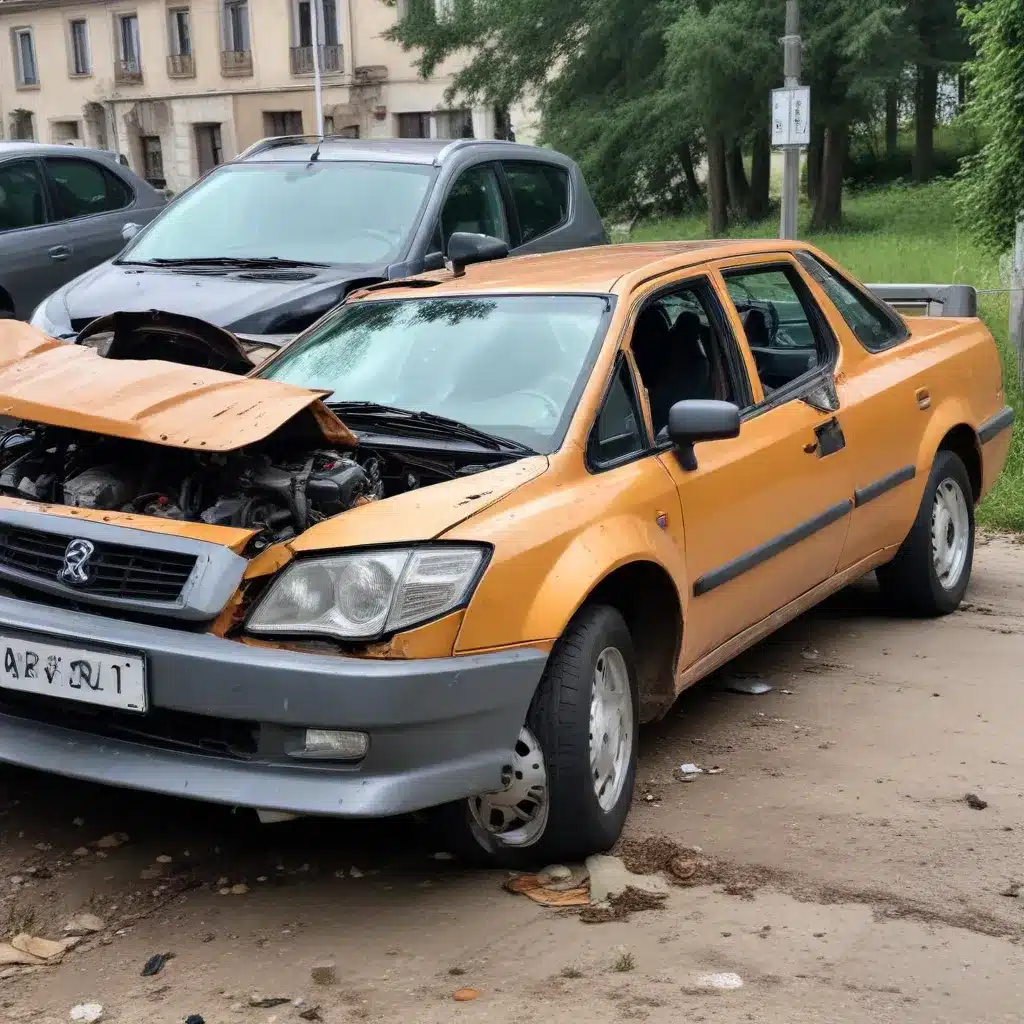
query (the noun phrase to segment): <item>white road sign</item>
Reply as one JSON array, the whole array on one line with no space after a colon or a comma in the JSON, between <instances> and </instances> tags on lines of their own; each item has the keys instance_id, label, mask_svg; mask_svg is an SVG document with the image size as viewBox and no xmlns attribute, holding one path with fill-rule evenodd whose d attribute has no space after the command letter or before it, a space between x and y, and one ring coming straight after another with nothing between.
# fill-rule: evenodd
<instances>
[{"instance_id":1,"label":"white road sign","mask_svg":"<svg viewBox=\"0 0 1024 1024\"><path fill-rule=\"evenodd\" d=\"M803 86L776 89L772 91L772 143L773 147L804 146L810 145L810 88Z\"/></svg>"}]
</instances>

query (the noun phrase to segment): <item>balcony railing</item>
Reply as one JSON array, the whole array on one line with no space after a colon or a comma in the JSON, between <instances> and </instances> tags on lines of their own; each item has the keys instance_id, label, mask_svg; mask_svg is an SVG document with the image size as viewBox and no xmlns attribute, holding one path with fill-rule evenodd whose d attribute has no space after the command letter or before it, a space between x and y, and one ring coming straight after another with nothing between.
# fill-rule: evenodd
<instances>
[{"instance_id":1,"label":"balcony railing","mask_svg":"<svg viewBox=\"0 0 1024 1024\"><path fill-rule=\"evenodd\" d=\"M143 73L140 64L134 60L118 60L115 66L115 81L119 84L138 84L143 82Z\"/></svg>"},{"instance_id":2,"label":"balcony railing","mask_svg":"<svg viewBox=\"0 0 1024 1024\"><path fill-rule=\"evenodd\" d=\"M172 54L167 57L168 76L172 78L190 78L195 77L195 68L193 54Z\"/></svg>"},{"instance_id":3,"label":"balcony railing","mask_svg":"<svg viewBox=\"0 0 1024 1024\"><path fill-rule=\"evenodd\" d=\"M338 44L319 45L319 55L321 74L336 74L342 72L342 46ZM291 47L291 73L297 76L314 74L314 51L312 46Z\"/></svg>"},{"instance_id":4,"label":"balcony railing","mask_svg":"<svg viewBox=\"0 0 1024 1024\"><path fill-rule=\"evenodd\" d=\"M247 77L253 74L252 50L223 50L221 56L222 76L227 77Z\"/></svg>"}]
</instances>

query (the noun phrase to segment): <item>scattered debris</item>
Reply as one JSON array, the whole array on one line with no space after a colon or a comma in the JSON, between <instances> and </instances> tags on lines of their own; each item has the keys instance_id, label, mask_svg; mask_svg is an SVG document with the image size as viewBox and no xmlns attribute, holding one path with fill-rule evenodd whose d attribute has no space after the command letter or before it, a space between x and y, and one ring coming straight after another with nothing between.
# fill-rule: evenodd
<instances>
[{"instance_id":1,"label":"scattered debris","mask_svg":"<svg viewBox=\"0 0 1024 1024\"><path fill-rule=\"evenodd\" d=\"M11 940L11 946L16 950L45 961L51 961L59 958L64 952L78 944L78 938L68 938L62 941L55 941L33 936L25 933L20 933Z\"/></svg>"},{"instance_id":2,"label":"scattered debris","mask_svg":"<svg viewBox=\"0 0 1024 1024\"><path fill-rule=\"evenodd\" d=\"M988 805L987 801L983 800L973 793L969 793L964 796L964 801L971 809L978 810L984 810Z\"/></svg>"},{"instance_id":3,"label":"scattered debris","mask_svg":"<svg viewBox=\"0 0 1024 1024\"><path fill-rule=\"evenodd\" d=\"M559 865L553 865L546 868L537 875L538 880L544 889L553 892L563 892L587 887L589 879L589 873L585 866L577 865L570 867Z\"/></svg>"},{"instance_id":4,"label":"scattered debris","mask_svg":"<svg viewBox=\"0 0 1024 1024\"><path fill-rule=\"evenodd\" d=\"M337 980L337 971L335 963L329 960L322 960L314 964L311 969L311 977L314 983L325 986L335 984Z\"/></svg>"},{"instance_id":5,"label":"scattered debris","mask_svg":"<svg viewBox=\"0 0 1024 1024\"><path fill-rule=\"evenodd\" d=\"M73 1007L70 1012L70 1019L75 1022L81 1022L81 1024L95 1024L103 1018L104 1010L101 1004L97 1003L83 1003Z\"/></svg>"},{"instance_id":6,"label":"scattered debris","mask_svg":"<svg viewBox=\"0 0 1024 1024\"><path fill-rule=\"evenodd\" d=\"M586 907L580 912L580 920L587 924L607 923L613 921L622 921L628 918L631 913L662 908L668 896L668 892L655 892L643 890L631 885L621 892L609 897L606 904L597 904Z\"/></svg>"},{"instance_id":7,"label":"scattered debris","mask_svg":"<svg viewBox=\"0 0 1024 1024\"><path fill-rule=\"evenodd\" d=\"M431 855L431 859L438 861L450 861L454 860L454 856L450 852L439 851Z\"/></svg>"},{"instance_id":8,"label":"scattered debris","mask_svg":"<svg viewBox=\"0 0 1024 1024\"><path fill-rule=\"evenodd\" d=\"M731 692L749 695L761 695L772 691L773 687L762 679L754 677L728 676L722 688Z\"/></svg>"},{"instance_id":9,"label":"scattered debris","mask_svg":"<svg viewBox=\"0 0 1024 1024\"><path fill-rule=\"evenodd\" d=\"M575 980L583 978L584 974L582 970L575 966L570 965L563 968L560 973L560 976L565 979L571 980Z\"/></svg>"},{"instance_id":10,"label":"scattered debris","mask_svg":"<svg viewBox=\"0 0 1024 1024\"><path fill-rule=\"evenodd\" d=\"M1011 882L1006 889L1000 892L1000 896L1011 898L1020 898L1022 888L1024 888L1024 883L1016 882Z\"/></svg>"},{"instance_id":11,"label":"scattered debris","mask_svg":"<svg viewBox=\"0 0 1024 1024\"><path fill-rule=\"evenodd\" d=\"M205 1024L204 1018L198 1014L191 1014L185 1019L184 1024Z\"/></svg>"},{"instance_id":12,"label":"scattered debris","mask_svg":"<svg viewBox=\"0 0 1024 1024\"><path fill-rule=\"evenodd\" d=\"M449 969L448 974L451 976L462 976L466 974L466 970L459 966L454 966Z\"/></svg>"},{"instance_id":13,"label":"scattered debris","mask_svg":"<svg viewBox=\"0 0 1024 1024\"><path fill-rule=\"evenodd\" d=\"M247 885L243 883L239 883L230 887L229 892L230 895L244 895L248 893L249 889Z\"/></svg>"},{"instance_id":14,"label":"scattered debris","mask_svg":"<svg viewBox=\"0 0 1024 1024\"><path fill-rule=\"evenodd\" d=\"M12 944L0 943L0 967L17 966L38 966L44 963L40 958L16 948Z\"/></svg>"},{"instance_id":15,"label":"scattered debris","mask_svg":"<svg viewBox=\"0 0 1024 1024\"><path fill-rule=\"evenodd\" d=\"M143 869L140 873L140 879L146 881L151 881L163 877L164 873L163 867L156 865Z\"/></svg>"},{"instance_id":16,"label":"scattered debris","mask_svg":"<svg viewBox=\"0 0 1024 1024\"><path fill-rule=\"evenodd\" d=\"M302 1019L308 1021L319 1022L323 1021L320 1006L311 1006L300 1011L298 1016Z\"/></svg>"},{"instance_id":17,"label":"scattered debris","mask_svg":"<svg viewBox=\"0 0 1024 1024\"><path fill-rule=\"evenodd\" d=\"M703 770L695 764L689 763L680 764L680 771L684 776L702 774Z\"/></svg>"},{"instance_id":18,"label":"scattered debris","mask_svg":"<svg viewBox=\"0 0 1024 1024\"><path fill-rule=\"evenodd\" d=\"M352 865L349 872L350 876L357 879L364 877L364 873L358 868Z\"/></svg>"},{"instance_id":19,"label":"scattered debris","mask_svg":"<svg viewBox=\"0 0 1024 1024\"><path fill-rule=\"evenodd\" d=\"M741 988L743 984L742 978L738 974L729 972L707 973L698 975L695 981L697 987L724 990L733 990Z\"/></svg>"},{"instance_id":20,"label":"scattered debris","mask_svg":"<svg viewBox=\"0 0 1024 1024\"><path fill-rule=\"evenodd\" d=\"M705 770L705 774L711 775L715 775L723 773L724 769L719 766L715 765Z\"/></svg>"},{"instance_id":21,"label":"scattered debris","mask_svg":"<svg viewBox=\"0 0 1024 1024\"><path fill-rule=\"evenodd\" d=\"M668 872L676 879L680 881L688 881L696 875L699 864L695 857L684 855L677 855L670 860L667 866Z\"/></svg>"},{"instance_id":22,"label":"scattered debris","mask_svg":"<svg viewBox=\"0 0 1024 1024\"><path fill-rule=\"evenodd\" d=\"M94 843L95 847L102 850L115 849L127 842L128 836L123 833L112 833L101 838Z\"/></svg>"},{"instance_id":23,"label":"scattered debris","mask_svg":"<svg viewBox=\"0 0 1024 1024\"><path fill-rule=\"evenodd\" d=\"M73 918L64 925L63 930L64 934L71 937L91 935L103 930L105 926L104 920L94 914L84 913Z\"/></svg>"},{"instance_id":24,"label":"scattered debris","mask_svg":"<svg viewBox=\"0 0 1024 1024\"><path fill-rule=\"evenodd\" d=\"M817 661L819 656L818 650L811 648L807 648L802 653L802 659L809 661Z\"/></svg>"},{"instance_id":25,"label":"scattered debris","mask_svg":"<svg viewBox=\"0 0 1024 1024\"><path fill-rule=\"evenodd\" d=\"M253 993L249 998L249 1006L255 1008L271 1008L283 1005L292 1001L289 997L265 997L258 993Z\"/></svg>"},{"instance_id":26,"label":"scattered debris","mask_svg":"<svg viewBox=\"0 0 1024 1024\"><path fill-rule=\"evenodd\" d=\"M85 825L85 820L80 817L75 817L72 822L73 825L77 827L81 827Z\"/></svg>"},{"instance_id":27,"label":"scattered debris","mask_svg":"<svg viewBox=\"0 0 1024 1024\"><path fill-rule=\"evenodd\" d=\"M626 950L622 950L619 954L614 964L614 971L621 973L627 973L633 971L636 965L636 960L634 954Z\"/></svg>"},{"instance_id":28,"label":"scattered debris","mask_svg":"<svg viewBox=\"0 0 1024 1024\"><path fill-rule=\"evenodd\" d=\"M631 885L654 891L668 891L665 882L655 874L635 871L619 857L604 855L596 855L587 859L586 865L590 878L590 904L604 904L614 895L622 892ZM645 877L637 878L642 873Z\"/></svg>"},{"instance_id":29,"label":"scattered debris","mask_svg":"<svg viewBox=\"0 0 1024 1024\"><path fill-rule=\"evenodd\" d=\"M169 960L174 958L175 953L169 952L164 953L155 954L147 960L141 972L141 976L146 977L156 976L164 967Z\"/></svg>"},{"instance_id":30,"label":"scattered debris","mask_svg":"<svg viewBox=\"0 0 1024 1024\"><path fill-rule=\"evenodd\" d=\"M471 988L463 988L454 992L453 997L454 1001L471 1001L477 999L480 995L479 991Z\"/></svg>"},{"instance_id":31,"label":"scattered debris","mask_svg":"<svg viewBox=\"0 0 1024 1024\"><path fill-rule=\"evenodd\" d=\"M82 858L87 856L90 854L90 850L86 847L82 846L77 848L72 851L72 856L78 858Z\"/></svg>"},{"instance_id":32,"label":"scattered debris","mask_svg":"<svg viewBox=\"0 0 1024 1024\"><path fill-rule=\"evenodd\" d=\"M168 864L172 863L173 859L170 855L163 854L156 857L156 862L160 864Z\"/></svg>"},{"instance_id":33,"label":"scattered debris","mask_svg":"<svg viewBox=\"0 0 1024 1024\"><path fill-rule=\"evenodd\" d=\"M779 692L784 695L793 695L794 691L787 689L783 689Z\"/></svg>"},{"instance_id":34,"label":"scattered debris","mask_svg":"<svg viewBox=\"0 0 1024 1024\"><path fill-rule=\"evenodd\" d=\"M507 891L524 895L540 905L554 907L587 906L591 899L589 890L585 885L569 889L555 889L544 886L537 875L522 875L506 880L504 887Z\"/></svg>"}]
</instances>

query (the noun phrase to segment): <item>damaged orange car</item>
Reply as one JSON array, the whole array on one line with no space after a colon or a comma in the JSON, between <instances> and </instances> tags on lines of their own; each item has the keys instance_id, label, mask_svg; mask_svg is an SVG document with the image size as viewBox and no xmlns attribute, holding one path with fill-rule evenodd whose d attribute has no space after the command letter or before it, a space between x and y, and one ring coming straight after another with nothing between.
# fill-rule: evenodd
<instances>
[{"instance_id":1,"label":"damaged orange car","mask_svg":"<svg viewBox=\"0 0 1024 1024\"><path fill-rule=\"evenodd\" d=\"M0 413L18 421L0 442L0 760L74 777L285 814L373 817L442 806L452 846L512 865L572 859L609 847L620 834L633 795L638 725L663 715L682 690L839 588L874 570L890 603L915 616L949 613L961 602L972 570L975 506L1000 474L1012 435L999 358L970 288L864 287L809 245L753 241L606 247L503 261L500 242L455 235L449 270L360 291L256 369L232 335L194 320L159 314L115 315L66 345L15 322L0 324Z\"/></svg>"}]
</instances>

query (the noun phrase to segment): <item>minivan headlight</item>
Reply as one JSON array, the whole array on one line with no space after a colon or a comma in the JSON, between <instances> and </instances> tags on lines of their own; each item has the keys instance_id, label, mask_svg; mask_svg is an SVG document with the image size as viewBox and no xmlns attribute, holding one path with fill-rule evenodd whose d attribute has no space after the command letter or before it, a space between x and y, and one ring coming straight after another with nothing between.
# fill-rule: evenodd
<instances>
[{"instance_id":1,"label":"minivan headlight","mask_svg":"<svg viewBox=\"0 0 1024 1024\"><path fill-rule=\"evenodd\" d=\"M418 625L460 607L468 600L480 576L488 551L485 547L450 544L436 544L419 547L377 549L294 561L269 588L249 617L245 630L255 634L323 634L346 640L367 640Z\"/></svg>"},{"instance_id":2,"label":"minivan headlight","mask_svg":"<svg viewBox=\"0 0 1024 1024\"><path fill-rule=\"evenodd\" d=\"M74 334L67 311L59 297L55 295L45 300L36 307L30 319L30 324L49 336L61 340L67 339Z\"/></svg>"}]
</instances>

